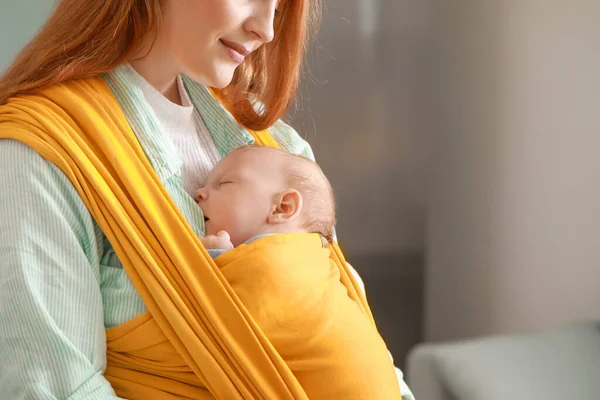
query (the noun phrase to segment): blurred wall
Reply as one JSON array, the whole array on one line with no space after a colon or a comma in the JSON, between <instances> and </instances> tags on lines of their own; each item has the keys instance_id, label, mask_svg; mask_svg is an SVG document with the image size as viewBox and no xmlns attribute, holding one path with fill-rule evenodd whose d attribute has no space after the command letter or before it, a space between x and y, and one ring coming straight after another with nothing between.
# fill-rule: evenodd
<instances>
[{"instance_id":1,"label":"blurred wall","mask_svg":"<svg viewBox=\"0 0 600 400\"><path fill-rule=\"evenodd\" d=\"M350 255L419 254L423 252L424 233L428 114L425 110L427 47L430 29L429 0L325 0L322 27L309 55L307 74L302 82L298 110L290 112L292 125L313 144L317 159L334 186L338 201L338 231L340 242Z\"/></svg>"},{"instance_id":2,"label":"blurred wall","mask_svg":"<svg viewBox=\"0 0 600 400\"><path fill-rule=\"evenodd\" d=\"M433 177L427 240L426 297L426 337L431 340L445 340L492 333L531 330L588 318L600 319L600 135L600 22L600 3L596 0L506 0L500 1L438 0L434 12L434 55L436 91L439 95L434 108L435 124L432 142Z\"/></svg>"},{"instance_id":3,"label":"blurred wall","mask_svg":"<svg viewBox=\"0 0 600 400\"><path fill-rule=\"evenodd\" d=\"M55 1L51 0L0 0L0 71L3 71L9 64L22 47L34 34L39 28L45 20L54 6Z\"/></svg>"}]
</instances>

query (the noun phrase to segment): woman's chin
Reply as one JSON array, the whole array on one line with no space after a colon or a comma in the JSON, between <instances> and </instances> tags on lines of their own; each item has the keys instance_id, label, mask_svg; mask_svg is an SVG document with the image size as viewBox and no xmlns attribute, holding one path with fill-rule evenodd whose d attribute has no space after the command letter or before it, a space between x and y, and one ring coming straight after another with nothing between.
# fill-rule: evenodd
<instances>
[{"instance_id":1,"label":"woman's chin","mask_svg":"<svg viewBox=\"0 0 600 400\"><path fill-rule=\"evenodd\" d=\"M216 65L214 70L209 73L203 72L192 72L189 68L187 72L186 70L186 75L193 80L203 85L219 89L225 88L227 86L231 83L235 71L235 67L230 65Z\"/></svg>"},{"instance_id":2,"label":"woman's chin","mask_svg":"<svg viewBox=\"0 0 600 400\"><path fill-rule=\"evenodd\" d=\"M227 80L218 80L208 85L208 86L212 87L216 89L222 89L226 87L231 83L231 79Z\"/></svg>"},{"instance_id":3,"label":"woman's chin","mask_svg":"<svg viewBox=\"0 0 600 400\"><path fill-rule=\"evenodd\" d=\"M235 69L228 65L218 66L213 76L209 80L209 82L205 83L206 85L217 89L221 89L227 87L232 81Z\"/></svg>"}]
</instances>

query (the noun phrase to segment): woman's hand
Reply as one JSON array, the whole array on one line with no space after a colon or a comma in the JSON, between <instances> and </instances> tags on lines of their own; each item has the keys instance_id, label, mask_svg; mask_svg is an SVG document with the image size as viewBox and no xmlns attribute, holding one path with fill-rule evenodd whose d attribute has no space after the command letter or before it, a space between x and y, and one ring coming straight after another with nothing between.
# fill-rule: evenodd
<instances>
[{"instance_id":1,"label":"woman's hand","mask_svg":"<svg viewBox=\"0 0 600 400\"><path fill-rule=\"evenodd\" d=\"M214 235L209 235L205 237L200 239L202 243L206 249L222 249L229 250L234 248L229 235L226 231L221 231Z\"/></svg>"}]
</instances>

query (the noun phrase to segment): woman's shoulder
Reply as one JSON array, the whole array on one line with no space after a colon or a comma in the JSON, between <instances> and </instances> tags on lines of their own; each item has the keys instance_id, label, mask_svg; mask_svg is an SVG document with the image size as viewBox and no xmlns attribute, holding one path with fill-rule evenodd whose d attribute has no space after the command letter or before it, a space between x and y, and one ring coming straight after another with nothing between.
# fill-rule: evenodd
<instances>
[{"instance_id":1,"label":"woman's shoulder","mask_svg":"<svg viewBox=\"0 0 600 400\"><path fill-rule=\"evenodd\" d=\"M34 199L26 199L25 196L34 195L39 196L34 204L41 204L49 200L55 202L64 201L73 207L87 212L85 204L68 178L61 170L45 158L33 148L17 140L0 138L0 179L4 184L3 191L13 191L17 197L28 201Z\"/></svg>"},{"instance_id":2,"label":"woman's shoulder","mask_svg":"<svg viewBox=\"0 0 600 400\"><path fill-rule=\"evenodd\" d=\"M37 120L45 118L51 115L55 118L61 119L75 111L89 112L107 108L107 105L114 106L115 101L111 90L101 75L91 77L76 79L47 86L31 92L19 93L8 98L0 107L0 117L9 116L1 120L0 130L14 124L26 126L23 122L24 115Z\"/></svg>"},{"instance_id":3,"label":"woman's shoulder","mask_svg":"<svg viewBox=\"0 0 600 400\"><path fill-rule=\"evenodd\" d=\"M3 188L0 194L0 219L5 225L11 227L16 241L20 231L26 231L37 237L54 232L60 224L68 225L70 230L74 234L73 239L88 248L98 240L95 224L82 198L66 176L60 169L40 155L37 151L25 144L11 139L0 139L0 180L3 184Z\"/></svg>"},{"instance_id":4,"label":"woman's shoulder","mask_svg":"<svg viewBox=\"0 0 600 400\"><path fill-rule=\"evenodd\" d=\"M67 177L51 163L44 158L33 148L22 142L14 139L0 138L0 176L7 179L11 177L18 180L19 187L23 188L37 183L42 184L59 180L63 178L68 181ZM8 182L8 180L3 179L2 182Z\"/></svg>"},{"instance_id":5,"label":"woman's shoulder","mask_svg":"<svg viewBox=\"0 0 600 400\"><path fill-rule=\"evenodd\" d=\"M281 149L288 151L288 152L306 157L314 161L315 159L314 154L310 145L305 139L301 137L297 131L289 125L281 120L278 120L269 130L269 132Z\"/></svg>"}]
</instances>

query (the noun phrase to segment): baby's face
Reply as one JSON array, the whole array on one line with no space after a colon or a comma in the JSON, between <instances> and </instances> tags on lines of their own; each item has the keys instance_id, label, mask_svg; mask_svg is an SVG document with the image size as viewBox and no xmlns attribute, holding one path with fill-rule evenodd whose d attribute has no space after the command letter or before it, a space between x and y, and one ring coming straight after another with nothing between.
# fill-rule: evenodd
<instances>
[{"instance_id":1,"label":"baby's face","mask_svg":"<svg viewBox=\"0 0 600 400\"><path fill-rule=\"evenodd\" d=\"M286 183L282 172L281 159L267 152L250 149L236 151L220 161L210 173L205 187L199 189L196 193L196 199L204 214L206 231L206 235L213 235L222 230L227 231L231 238L232 244L236 246L255 236L265 233L268 227L268 216L273 210L275 198L285 187Z\"/></svg>"}]
</instances>

